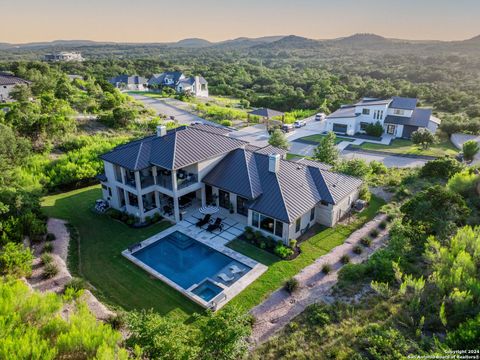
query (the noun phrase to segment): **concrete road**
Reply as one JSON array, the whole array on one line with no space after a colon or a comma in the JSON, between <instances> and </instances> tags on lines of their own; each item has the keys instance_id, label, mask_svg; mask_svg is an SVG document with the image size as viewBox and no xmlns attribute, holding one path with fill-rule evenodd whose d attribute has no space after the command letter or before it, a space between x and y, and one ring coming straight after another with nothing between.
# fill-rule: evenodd
<instances>
[{"instance_id":1,"label":"concrete road","mask_svg":"<svg viewBox=\"0 0 480 360\"><path fill-rule=\"evenodd\" d=\"M200 122L217 126L219 125L204 119L187 111L189 105L188 104L175 99L169 98L162 99L158 98L153 98L137 94L129 94L138 101L142 102L144 105L153 109L159 114L162 114L168 117L169 119L172 115L179 124L190 124L193 122Z\"/></svg>"}]
</instances>

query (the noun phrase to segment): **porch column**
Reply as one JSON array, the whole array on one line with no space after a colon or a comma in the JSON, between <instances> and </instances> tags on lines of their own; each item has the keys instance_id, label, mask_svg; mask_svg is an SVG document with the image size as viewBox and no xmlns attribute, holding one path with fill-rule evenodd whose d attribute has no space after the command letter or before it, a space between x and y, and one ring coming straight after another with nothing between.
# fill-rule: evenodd
<instances>
[{"instance_id":1,"label":"porch column","mask_svg":"<svg viewBox=\"0 0 480 360\"><path fill-rule=\"evenodd\" d=\"M122 184L123 184L127 183L125 182L126 174L125 168L121 167L120 168L121 176Z\"/></svg>"},{"instance_id":2,"label":"porch column","mask_svg":"<svg viewBox=\"0 0 480 360\"><path fill-rule=\"evenodd\" d=\"M143 199L141 194L137 195L139 214L135 214L140 217L141 220L143 220L144 216L144 212Z\"/></svg>"},{"instance_id":3,"label":"porch column","mask_svg":"<svg viewBox=\"0 0 480 360\"><path fill-rule=\"evenodd\" d=\"M158 167L154 166L152 168L152 174L154 181L155 186L157 183L157 168Z\"/></svg>"},{"instance_id":4,"label":"porch column","mask_svg":"<svg viewBox=\"0 0 480 360\"><path fill-rule=\"evenodd\" d=\"M174 212L175 222L179 222L180 220L180 213L178 197L174 196L173 200L174 206Z\"/></svg>"},{"instance_id":5,"label":"porch column","mask_svg":"<svg viewBox=\"0 0 480 360\"><path fill-rule=\"evenodd\" d=\"M205 185L203 185L201 189L201 199L202 207L206 206L206 194Z\"/></svg>"}]
</instances>

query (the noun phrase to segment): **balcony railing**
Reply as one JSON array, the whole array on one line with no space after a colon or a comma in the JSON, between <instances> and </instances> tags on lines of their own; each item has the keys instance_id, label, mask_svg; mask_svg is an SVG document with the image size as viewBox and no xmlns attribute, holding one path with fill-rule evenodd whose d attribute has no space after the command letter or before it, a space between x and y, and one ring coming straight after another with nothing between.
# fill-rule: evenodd
<instances>
[{"instance_id":1,"label":"balcony railing","mask_svg":"<svg viewBox=\"0 0 480 360\"><path fill-rule=\"evenodd\" d=\"M144 188L154 185L154 177L152 176L141 176L140 181L141 179L141 187Z\"/></svg>"},{"instance_id":2,"label":"balcony railing","mask_svg":"<svg viewBox=\"0 0 480 360\"><path fill-rule=\"evenodd\" d=\"M187 187L193 184L198 183L198 176L197 174L189 173L187 175L186 173L183 177L179 177L177 174L177 189L182 189Z\"/></svg>"},{"instance_id":3,"label":"balcony railing","mask_svg":"<svg viewBox=\"0 0 480 360\"><path fill-rule=\"evenodd\" d=\"M172 180L172 176L170 175L164 175L164 174L160 172L157 176L157 185L164 188L171 190L173 189Z\"/></svg>"}]
</instances>

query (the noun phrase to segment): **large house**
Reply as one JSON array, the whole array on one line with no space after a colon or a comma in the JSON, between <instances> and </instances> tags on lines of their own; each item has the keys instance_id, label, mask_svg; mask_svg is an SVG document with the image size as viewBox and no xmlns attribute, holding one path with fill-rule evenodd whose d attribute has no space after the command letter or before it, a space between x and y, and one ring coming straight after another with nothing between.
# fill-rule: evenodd
<instances>
[{"instance_id":1,"label":"large house","mask_svg":"<svg viewBox=\"0 0 480 360\"><path fill-rule=\"evenodd\" d=\"M300 162L284 160L285 151L271 146L263 148L252 147L248 143L228 136L228 130L208 125L194 125L169 131L163 126L157 127L157 134L119 146L100 157L104 162L105 173L98 176L103 188L103 197L111 207L134 215L143 220L157 213L177 223L201 206L214 205L229 211L243 223L287 243L298 236L315 223L332 226L348 213L357 198L362 181L353 177L332 172L329 166L318 162L305 160Z\"/></svg>"},{"instance_id":2,"label":"large house","mask_svg":"<svg viewBox=\"0 0 480 360\"><path fill-rule=\"evenodd\" d=\"M148 79L137 75L131 75L133 76L125 75L120 75L115 77L108 80L111 84L120 89L133 90L142 91L147 90Z\"/></svg>"},{"instance_id":3,"label":"large house","mask_svg":"<svg viewBox=\"0 0 480 360\"><path fill-rule=\"evenodd\" d=\"M80 52L59 52L57 53L46 54L44 57L45 62L46 61L55 62L81 62L85 60Z\"/></svg>"},{"instance_id":4,"label":"large house","mask_svg":"<svg viewBox=\"0 0 480 360\"><path fill-rule=\"evenodd\" d=\"M11 91L15 88L15 86L24 84L29 86L30 82L26 80L25 80L14 75L9 73L4 73L0 72L0 102L6 102L4 101L10 100L10 95Z\"/></svg>"},{"instance_id":5,"label":"large house","mask_svg":"<svg viewBox=\"0 0 480 360\"><path fill-rule=\"evenodd\" d=\"M352 135L359 133L364 133L367 125L379 122L384 129L385 133L390 135L395 138L410 138L412 133L421 128L425 128L432 132L437 130L440 120L432 115L432 109L421 108L417 107L418 100L414 98L395 97L388 99L364 98L356 104L342 106L341 108L326 117L326 130L341 134Z\"/></svg>"},{"instance_id":6,"label":"large house","mask_svg":"<svg viewBox=\"0 0 480 360\"><path fill-rule=\"evenodd\" d=\"M148 81L148 85L151 87L162 87L166 86L174 88L177 92L182 93L189 93L196 97L208 97L208 82L201 76L197 76L187 77L181 72L176 71L174 72L166 72L159 74L154 74Z\"/></svg>"}]
</instances>

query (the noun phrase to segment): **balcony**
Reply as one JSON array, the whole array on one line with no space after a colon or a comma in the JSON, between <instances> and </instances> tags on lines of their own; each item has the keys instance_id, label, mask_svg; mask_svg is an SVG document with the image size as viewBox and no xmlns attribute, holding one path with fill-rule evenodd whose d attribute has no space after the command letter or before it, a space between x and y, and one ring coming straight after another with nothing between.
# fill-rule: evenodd
<instances>
[{"instance_id":1,"label":"balcony","mask_svg":"<svg viewBox=\"0 0 480 360\"><path fill-rule=\"evenodd\" d=\"M173 189L172 179L171 172L167 170L158 170L157 173L157 185L164 188L171 190Z\"/></svg>"},{"instance_id":2,"label":"balcony","mask_svg":"<svg viewBox=\"0 0 480 360\"><path fill-rule=\"evenodd\" d=\"M198 175L193 173L179 172L177 174L177 189L182 189L187 187L196 183L198 183Z\"/></svg>"},{"instance_id":3,"label":"balcony","mask_svg":"<svg viewBox=\"0 0 480 360\"><path fill-rule=\"evenodd\" d=\"M154 185L154 177L152 176L142 176L142 174L140 178L141 184L141 188L143 189L148 187Z\"/></svg>"}]
</instances>

